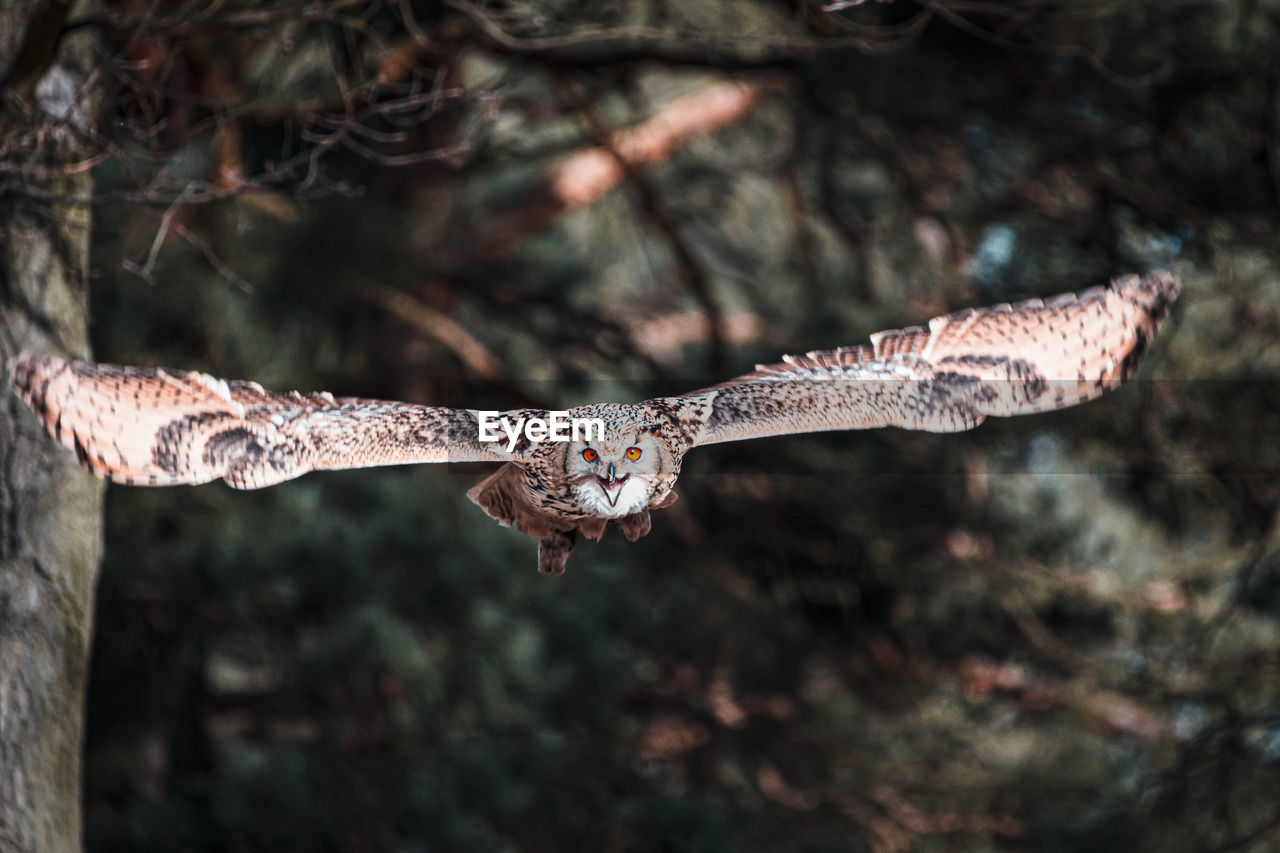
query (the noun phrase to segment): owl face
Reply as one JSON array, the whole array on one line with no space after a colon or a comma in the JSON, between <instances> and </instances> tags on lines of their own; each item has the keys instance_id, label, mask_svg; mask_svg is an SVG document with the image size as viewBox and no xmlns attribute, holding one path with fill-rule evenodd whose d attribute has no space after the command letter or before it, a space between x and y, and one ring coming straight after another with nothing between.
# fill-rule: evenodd
<instances>
[{"instance_id":1,"label":"owl face","mask_svg":"<svg viewBox=\"0 0 1280 853\"><path fill-rule=\"evenodd\" d=\"M606 435L604 440L570 443L567 450L566 471L584 511L599 517L618 518L632 514L646 507L653 496L661 466L660 447L654 437L646 433L627 431L621 434Z\"/></svg>"}]
</instances>

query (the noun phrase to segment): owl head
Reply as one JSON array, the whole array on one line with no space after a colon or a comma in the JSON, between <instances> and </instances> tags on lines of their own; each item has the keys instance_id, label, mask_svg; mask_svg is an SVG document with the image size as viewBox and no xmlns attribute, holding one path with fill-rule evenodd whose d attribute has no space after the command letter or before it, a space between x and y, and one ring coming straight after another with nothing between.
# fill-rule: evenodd
<instances>
[{"instance_id":1,"label":"owl head","mask_svg":"<svg viewBox=\"0 0 1280 853\"><path fill-rule=\"evenodd\" d=\"M640 511L648 505L658 487L664 449L654 436L643 430L626 429L621 431L608 431L602 439L593 441L575 441L568 444L565 469L583 510L595 515L610 518L620 518Z\"/></svg>"}]
</instances>

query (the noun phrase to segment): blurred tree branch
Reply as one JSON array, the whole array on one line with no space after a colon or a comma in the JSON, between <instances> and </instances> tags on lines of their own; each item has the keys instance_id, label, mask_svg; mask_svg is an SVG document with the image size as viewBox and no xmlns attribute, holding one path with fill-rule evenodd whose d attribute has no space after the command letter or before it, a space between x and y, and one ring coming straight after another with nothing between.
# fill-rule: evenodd
<instances>
[{"instance_id":1,"label":"blurred tree branch","mask_svg":"<svg viewBox=\"0 0 1280 853\"><path fill-rule=\"evenodd\" d=\"M550 35L522 35L497 12L467 0L446 0L446 4L466 16L476 27L487 46L499 52L534 57L553 64L585 67L649 60L675 65L708 66L726 70L747 70L792 67L799 60L823 51L854 49L870 54L898 49L914 40L927 26L933 14L922 8L903 24L847 23L848 35L815 37L802 34L783 34L774 36L732 35L719 32L681 32L641 26L602 27L577 25L567 32Z\"/></svg>"}]
</instances>

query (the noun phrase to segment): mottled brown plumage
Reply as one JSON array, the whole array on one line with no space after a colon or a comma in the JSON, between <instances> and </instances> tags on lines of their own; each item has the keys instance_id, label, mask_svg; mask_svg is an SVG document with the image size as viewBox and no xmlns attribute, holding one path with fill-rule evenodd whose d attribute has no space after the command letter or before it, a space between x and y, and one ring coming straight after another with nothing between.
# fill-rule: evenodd
<instances>
[{"instance_id":1,"label":"mottled brown plumage","mask_svg":"<svg viewBox=\"0 0 1280 853\"><path fill-rule=\"evenodd\" d=\"M1180 289L1175 276L1161 272L1118 279L1109 286L1058 297L953 313L917 327L874 334L870 344L792 356L730 381L688 394L630 404L600 404L569 410L572 417L597 418L605 424L604 437L586 441L480 441L479 412L319 394L273 394L250 382L228 382L198 373L74 362L24 353L12 365L12 384L57 438L94 474L134 486L202 483L221 478L236 488L260 488L312 471L441 461L492 461L506 464L467 493L489 516L539 539L539 569L561 573L577 534L597 541L612 519L632 541L650 530L649 510L669 505L684 453L699 445L793 433L892 426L940 432L968 430L989 416L1012 416L1066 407L1095 398L1130 375ZM547 416L546 411L518 410L502 414L511 420Z\"/></svg>"}]
</instances>

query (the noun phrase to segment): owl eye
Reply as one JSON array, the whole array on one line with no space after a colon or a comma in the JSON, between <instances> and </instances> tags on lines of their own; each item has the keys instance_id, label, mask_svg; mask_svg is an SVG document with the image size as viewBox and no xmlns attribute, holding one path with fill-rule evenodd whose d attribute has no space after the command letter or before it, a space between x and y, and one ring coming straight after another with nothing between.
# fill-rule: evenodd
<instances>
[{"instance_id":1,"label":"owl eye","mask_svg":"<svg viewBox=\"0 0 1280 853\"><path fill-rule=\"evenodd\" d=\"M625 458L631 461L636 461L642 457L642 449L634 446L625 451Z\"/></svg>"},{"instance_id":2,"label":"owl eye","mask_svg":"<svg viewBox=\"0 0 1280 853\"><path fill-rule=\"evenodd\" d=\"M598 458L598 454L596 450L588 447L582 451L582 458L589 463L595 462Z\"/></svg>"}]
</instances>

